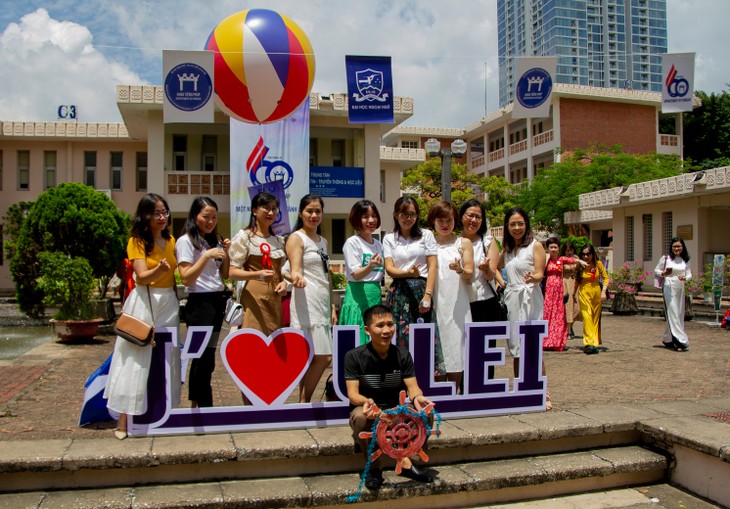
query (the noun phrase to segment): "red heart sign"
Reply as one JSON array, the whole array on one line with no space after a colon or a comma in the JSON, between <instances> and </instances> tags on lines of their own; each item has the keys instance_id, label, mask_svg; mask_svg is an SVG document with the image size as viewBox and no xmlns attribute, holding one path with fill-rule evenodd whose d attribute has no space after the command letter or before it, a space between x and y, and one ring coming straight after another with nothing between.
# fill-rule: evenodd
<instances>
[{"instance_id":1,"label":"red heart sign","mask_svg":"<svg viewBox=\"0 0 730 509\"><path fill-rule=\"evenodd\" d=\"M311 340L305 337L299 329L285 328L278 330L268 337L264 336L260 331L253 329L240 329L228 335L221 345L221 356L227 370L238 386L254 404L282 405L304 375L311 361L314 351Z\"/></svg>"}]
</instances>

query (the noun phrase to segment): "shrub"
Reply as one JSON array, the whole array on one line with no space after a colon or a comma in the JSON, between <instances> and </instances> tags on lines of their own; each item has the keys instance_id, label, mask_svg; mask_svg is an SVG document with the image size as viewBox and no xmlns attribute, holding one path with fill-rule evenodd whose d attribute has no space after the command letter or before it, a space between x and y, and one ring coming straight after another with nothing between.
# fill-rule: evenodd
<instances>
[{"instance_id":1,"label":"shrub","mask_svg":"<svg viewBox=\"0 0 730 509\"><path fill-rule=\"evenodd\" d=\"M92 318L90 303L95 284L91 266L85 258L79 257L72 257L59 252L44 252L38 254L41 275L36 281L38 288L44 293L43 304L57 307L58 311L54 315L54 319L65 320L83 320Z\"/></svg>"},{"instance_id":2,"label":"shrub","mask_svg":"<svg viewBox=\"0 0 730 509\"><path fill-rule=\"evenodd\" d=\"M95 278L105 279L114 274L125 250L128 237L129 217L118 209L110 198L88 186L77 183L64 183L46 191L37 198L24 219L14 246L16 250L10 262L10 269L16 288L16 295L20 309L33 316L40 316L44 310L44 293L37 287L37 279L41 276L39 254L44 251L63 253L73 258L80 257L87 259Z\"/></svg>"}]
</instances>

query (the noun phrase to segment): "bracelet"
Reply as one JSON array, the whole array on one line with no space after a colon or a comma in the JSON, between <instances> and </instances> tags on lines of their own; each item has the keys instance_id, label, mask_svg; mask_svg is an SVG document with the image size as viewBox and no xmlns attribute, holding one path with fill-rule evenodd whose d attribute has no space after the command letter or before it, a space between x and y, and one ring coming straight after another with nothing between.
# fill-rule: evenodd
<instances>
[{"instance_id":1,"label":"bracelet","mask_svg":"<svg viewBox=\"0 0 730 509\"><path fill-rule=\"evenodd\" d=\"M414 397L411 398L411 401L415 402L415 400L419 397L423 396L423 393L420 393Z\"/></svg>"}]
</instances>

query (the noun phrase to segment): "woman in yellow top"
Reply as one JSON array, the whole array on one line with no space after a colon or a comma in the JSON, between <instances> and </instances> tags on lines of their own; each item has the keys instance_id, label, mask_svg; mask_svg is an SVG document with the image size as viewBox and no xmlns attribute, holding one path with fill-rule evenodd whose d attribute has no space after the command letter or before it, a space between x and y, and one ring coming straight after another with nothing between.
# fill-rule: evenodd
<instances>
[{"instance_id":1,"label":"woman in yellow top","mask_svg":"<svg viewBox=\"0 0 730 509\"><path fill-rule=\"evenodd\" d=\"M137 286L132 290L123 307L124 312L148 322L153 320L155 328L179 326L179 306L175 291L174 273L177 263L175 255L175 241L169 231L169 208L166 201L160 195L149 193L140 200L133 220L127 252L135 273ZM109 399L106 406L120 414L115 436L121 440L127 437L127 415L141 415L146 410L145 397L153 346L137 346L117 336L104 396ZM173 384L173 403L179 400L179 384ZM179 373L179 356L173 356L178 360L177 369Z\"/></svg>"},{"instance_id":2,"label":"woman in yellow top","mask_svg":"<svg viewBox=\"0 0 730 509\"><path fill-rule=\"evenodd\" d=\"M606 290L609 284L608 275L603 265L597 258L594 246L588 243L581 249L580 258L585 264L582 269L582 274L579 291L580 308L584 326L583 334L584 348L584 354L595 354L599 353L598 347L601 343L600 325L602 302L607 299ZM602 288L599 282L599 278L603 279Z\"/></svg>"}]
</instances>

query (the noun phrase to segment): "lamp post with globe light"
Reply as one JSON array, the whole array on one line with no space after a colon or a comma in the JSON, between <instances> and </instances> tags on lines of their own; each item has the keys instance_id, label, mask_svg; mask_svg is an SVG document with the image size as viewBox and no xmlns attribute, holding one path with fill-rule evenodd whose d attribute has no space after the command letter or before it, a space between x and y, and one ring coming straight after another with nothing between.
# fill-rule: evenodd
<instances>
[{"instance_id":1,"label":"lamp post with globe light","mask_svg":"<svg viewBox=\"0 0 730 509\"><path fill-rule=\"evenodd\" d=\"M458 158L464 156L467 149L467 145L465 141L461 139L457 139L452 142L450 147L441 148L441 144L436 138L429 138L424 145L425 150L429 157L441 156L442 174L442 182L441 186L442 194L442 201L451 202L451 161L452 157Z\"/></svg>"}]
</instances>

